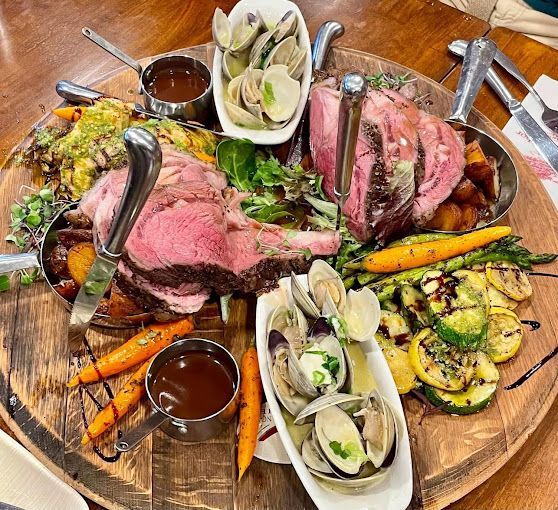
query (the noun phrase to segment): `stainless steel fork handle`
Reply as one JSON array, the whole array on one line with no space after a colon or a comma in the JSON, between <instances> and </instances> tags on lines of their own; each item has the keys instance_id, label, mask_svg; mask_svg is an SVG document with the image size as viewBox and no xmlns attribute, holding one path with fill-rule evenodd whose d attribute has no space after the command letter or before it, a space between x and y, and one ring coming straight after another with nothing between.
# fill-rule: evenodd
<instances>
[{"instance_id":1,"label":"stainless steel fork handle","mask_svg":"<svg viewBox=\"0 0 558 510\"><path fill-rule=\"evenodd\" d=\"M339 22L335 21L327 21L319 27L312 48L312 57L313 69L319 70L323 70L327 57L330 46L332 41L342 36L345 30L343 25Z\"/></svg>"},{"instance_id":2,"label":"stainless steel fork handle","mask_svg":"<svg viewBox=\"0 0 558 510\"><path fill-rule=\"evenodd\" d=\"M457 87L456 94L449 120L465 123L488 70L492 64L497 48L495 43L489 39L485 38L478 38L470 41L467 46Z\"/></svg>"}]
</instances>

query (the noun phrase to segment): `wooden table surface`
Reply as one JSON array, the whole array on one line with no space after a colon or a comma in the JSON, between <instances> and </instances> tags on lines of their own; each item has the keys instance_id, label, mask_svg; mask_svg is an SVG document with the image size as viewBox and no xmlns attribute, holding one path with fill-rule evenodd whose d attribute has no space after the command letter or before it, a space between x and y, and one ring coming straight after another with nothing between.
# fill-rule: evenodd
<instances>
[{"instance_id":1,"label":"wooden table surface","mask_svg":"<svg viewBox=\"0 0 558 510\"><path fill-rule=\"evenodd\" d=\"M168 0L164 2L138 2L134 0L114 0L110 2L96 2L84 0L60 0L56 2L0 2L0 59L2 74L0 82L0 163L4 160L13 146L17 145L43 113L59 103L53 87L58 79L70 79L85 84L122 65L80 35L81 26L89 25L131 55L139 58L209 41L211 18L215 7L219 6L228 13L235 1L204 2L191 0ZM518 34L502 29L493 30L484 22L432 0L298 0L299 5L306 19L312 36L320 24L327 19L337 19L345 25L346 34L337 44L376 54L411 67L451 88L455 87L458 73L457 62L445 49L452 39L468 39L487 34L509 55L532 83L543 73L558 79L558 52ZM466 497L451 506L451 510L513 510L521 508L548 510L556 507L558 480L555 452L558 445L558 405L556 402L543 422L519 452L494 476ZM484 86L475 105L501 128L510 116L491 91ZM516 96L523 97L526 91L507 80ZM0 419L0 428L7 429ZM100 509L97 505L91 503L91 508Z\"/></svg>"}]
</instances>

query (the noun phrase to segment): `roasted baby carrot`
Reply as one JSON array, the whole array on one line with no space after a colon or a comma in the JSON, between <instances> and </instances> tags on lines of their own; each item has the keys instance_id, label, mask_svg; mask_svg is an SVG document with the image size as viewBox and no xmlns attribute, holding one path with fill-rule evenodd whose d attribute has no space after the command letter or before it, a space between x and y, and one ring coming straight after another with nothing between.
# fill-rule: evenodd
<instances>
[{"instance_id":1,"label":"roasted baby carrot","mask_svg":"<svg viewBox=\"0 0 558 510\"><path fill-rule=\"evenodd\" d=\"M362 269L374 273L390 273L424 266L463 254L486 245L510 234L512 228L505 226L499 226L484 229L452 238L417 244L399 246L370 253L362 262Z\"/></svg>"},{"instance_id":2,"label":"roasted baby carrot","mask_svg":"<svg viewBox=\"0 0 558 510\"><path fill-rule=\"evenodd\" d=\"M237 452L238 480L240 480L246 470L249 466L253 457L256 445L259 426L262 396L262 386L257 356L257 350L251 345L243 355L241 362L239 434Z\"/></svg>"},{"instance_id":3,"label":"roasted baby carrot","mask_svg":"<svg viewBox=\"0 0 558 510\"><path fill-rule=\"evenodd\" d=\"M96 415L94 419L89 425L86 432L83 436L81 442L84 446L92 440L104 433L129 411L133 406L137 404L146 393L144 381L150 363L153 358L149 358L132 376L124 386L104 408Z\"/></svg>"},{"instance_id":4,"label":"roasted baby carrot","mask_svg":"<svg viewBox=\"0 0 558 510\"><path fill-rule=\"evenodd\" d=\"M64 107L55 109L51 112L55 115L63 119L67 120L71 122L75 122L81 118L82 114L86 107L80 106L71 106L69 107Z\"/></svg>"},{"instance_id":5,"label":"roasted baby carrot","mask_svg":"<svg viewBox=\"0 0 558 510\"><path fill-rule=\"evenodd\" d=\"M167 346L171 344L175 337L181 337L194 330L193 320L190 316L182 320L166 323L157 323L150 325L115 350L100 358L94 363L90 363L77 375L68 382L68 387L74 387L81 383L92 383L126 370L146 360Z\"/></svg>"}]
</instances>

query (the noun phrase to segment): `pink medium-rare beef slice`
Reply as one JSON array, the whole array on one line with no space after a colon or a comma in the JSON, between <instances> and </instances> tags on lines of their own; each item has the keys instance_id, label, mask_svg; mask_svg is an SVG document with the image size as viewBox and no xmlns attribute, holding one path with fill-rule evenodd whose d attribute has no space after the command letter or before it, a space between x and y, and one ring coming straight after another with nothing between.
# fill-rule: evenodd
<instances>
[{"instance_id":1,"label":"pink medium-rare beef slice","mask_svg":"<svg viewBox=\"0 0 558 510\"><path fill-rule=\"evenodd\" d=\"M424 175L419 183L413 206L413 219L416 224L423 224L431 218L440 204L448 198L463 176L466 162L464 154L465 148L464 142L456 131L447 123L435 116L418 109L414 103L402 95L391 90L385 89L381 91L402 111L417 128L422 149L424 153Z\"/></svg>"},{"instance_id":2,"label":"pink medium-rare beef slice","mask_svg":"<svg viewBox=\"0 0 558 510\"><path fill-rule=\"evenodd\" d=\"M382 242L409 228L414 194L414 167L418 159L417 134L412 124L390 101L377 91L370 89L364 102L360 129L358 135L350 195L343 208L349 230L358 240L367 241L373 237ZM336 201L333 191L334 182L339 106L339 92L326 87L318 87L312 91L310 122L310 143L315 168L323 177L323 189L331 200Z\"/></svg>"}]
</instances>

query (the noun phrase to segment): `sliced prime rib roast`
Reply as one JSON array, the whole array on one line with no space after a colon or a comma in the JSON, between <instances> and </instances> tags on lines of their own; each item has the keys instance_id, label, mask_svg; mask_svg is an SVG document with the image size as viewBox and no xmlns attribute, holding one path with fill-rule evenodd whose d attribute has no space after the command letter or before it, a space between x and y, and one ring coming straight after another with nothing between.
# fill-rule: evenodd
<instances>
[{"instance_id":1,"label":"sliced prime rib roast","mask_svg":"<svg viewBox=\"0 0 558 510\"><path fill-rule=\"evenodd\" d=\"M363 105L361 123L357 144L350 195L343 208L349 231L359 240L368 241L373 237L383 244L396 234L409 229L412 223L413 200L415 193L415 166L419 160L416 128L387 96L378 91L369 89ZM333 191L335 175L336 145L338 125L339 92L326 86L313 88L311 99L310 128L310 144L315 168L323 177L323 189L331 200L336 200Z\"/></svg>"},{"instance_id":2,"label":"sliced prime rib roast","mask_svg":"<svg viewBox=\"0 0 558 510\"><path fill-rule=\"evenodd\" d=\"M442 120L417 108L416 104L401 94L390 89L382 89L383 93L392 100L396 107L400 109L417 128L420 142L424 155L424 175L421 179L414 199L413 212L413 219L417 225L423 224L431 218L440 204L447 199L464 175L465 160L464 151L465 147L462 139L452 127Z\"/></svg>"},{"instance_id":3,"label":"sliced prime rib roast","mask_svg":"<svg viewBox=\"0 0 558 510\"><path fill-rule=\"evenodd\" d=\"M117 277L119 287L148 307L180 313L197 311L210 294L211 289L222 295L236 290L251 292L274 286L278 279L291 271L300 272L308 268L307 255L328 255L336 253L340 244L339 235L332 231L314 232L290 231L275 225L261 224L247 217L239 205L245 196L226 186L226 177L212 165L200 161L186 154L164 148L160 176L127 241ZM80 211L92 219L94 234L101 243L106 238L127 178L127 168L106 173L81 201Z\"/></svg>"}]
</instances>

